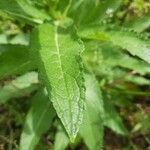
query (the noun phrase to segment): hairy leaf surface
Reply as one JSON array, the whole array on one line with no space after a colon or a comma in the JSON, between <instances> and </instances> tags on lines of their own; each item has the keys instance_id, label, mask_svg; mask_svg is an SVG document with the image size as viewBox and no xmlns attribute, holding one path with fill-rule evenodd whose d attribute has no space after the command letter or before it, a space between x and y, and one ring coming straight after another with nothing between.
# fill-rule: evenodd
<instances>
[{"instance_id":1,"label":"hairy leaf surface","mask_svg":"<svg viewBox=\"0 0 150 150\"><path fill-rule=\"evenodd\" d=\"M49 95L58 115L62 122L68 134L72 140L75 138L78 131L83 118L84 98L84 91L83 74L81 68L81 61L79 55L83 48L78 42L77 37L73 34L69 34L71 33L69 29L63 29L57 26L52 25L48 24L43 24L33 31L31 39L31 50L33 54L32 57L34 54L37 58L38 67L46 86L48 90Z\"/></svg>"}]
</instances>

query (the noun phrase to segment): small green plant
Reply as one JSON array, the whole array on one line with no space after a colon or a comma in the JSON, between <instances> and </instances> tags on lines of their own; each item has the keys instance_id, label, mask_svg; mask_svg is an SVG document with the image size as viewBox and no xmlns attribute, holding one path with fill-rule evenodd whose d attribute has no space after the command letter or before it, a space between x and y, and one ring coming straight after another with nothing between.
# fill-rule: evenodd
<instances>
[{"instance_id":1,"label":"small green plant","mask_svg":"<svg viewBox=\"0 0 150 150\"><path fill-rule=\"evenodd\" d=\"M7 28L1 29L0 64L0 79L5 79L10 76L12 77L9 83L6 82L0 89L0 103L5 103L12 98L16 98L28 95L32 95L32 102L30 110L27 114L20 140L19 150L34 150L44 132L45 134L53 123L57 126L57 131L55 136L53 149L58 150L62 150L67 148L69 141L77 143L83 139L85 143L90 150L101 150L103 146L104 126L108 127L118 134L126 136L129 132L123 123L121 118L114 107L119 105L130 106L130 100L137 95L150 96L150 93L142 91L137 87L143 85L150 85L150 81L145 76L150 73L150 48L149 39L147 35L141 32L148 28L150 24L150 18L143 21L136 19L131 23L125 21L124 25L120 25L119 20L116 20L118 10L122 4L122 0L105 0L101 1L97 0L31 0L0 0L0 8L3 18L7 20L7 18L17 21L19 25L15 27L13 34L6 34ZM36 94L30 94L36 92Z\"/></svg>"}]
</instances>

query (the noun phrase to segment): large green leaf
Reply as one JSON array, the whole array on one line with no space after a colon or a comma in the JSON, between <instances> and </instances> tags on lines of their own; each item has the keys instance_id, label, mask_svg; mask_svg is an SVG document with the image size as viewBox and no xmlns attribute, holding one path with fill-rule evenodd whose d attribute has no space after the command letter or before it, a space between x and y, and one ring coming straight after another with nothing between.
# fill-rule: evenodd
<instances>
[{"instance_id":1,"label":"large green leaf","mask_svg":"<svg viewBox=\"0 0 150 150\"><path fill-rule=\"evenodd\" d=\"M98 84L94 76L92 75L86 74L85 78L86 90L86 106L87 106L84 117L84 120L80 130L80 133L89 149L92 150L99 150L102 148L103 134L103 124L102 119L104 114L104 110L102 97L101 92L99 88Z\"/></svg>"},{"instance_id":2,"label":"large green leaf","mask_svg":"<svg viewBox=\"0 0 150 150\"><path fill-rule=\"evenodd\" d=\"M26 96L27 96L38 88L38 74L35 72L30 72L25 74L21 76L20 76L15 79L11 81L7 81L4 86L0 88L0 103L4 103L10 99L15 98Z\"/></svg>"},{"instance_id":3,"label":"large green leaf","mask_svg":"<svg viewBox=\"0 0 150 150\"><path fill-rule=\"evenodd\" d=\"M80 125L82 121L83 116L84 102L84 91L83 74L81 68L81 60L79 56L81 51L83 47L79 44L77 39L75 35L70 33L70 29L63 29L57 26L49 24L43 24L33 31L31 38L31 52L33 57L37 57L36 61L44 82L48 90L49 95L58 115L62 122L68 134L72 141L76 136Z\"/></svg>"},{"instance_id":4,"label":"large green leaf","mask_svg":"<svg viewBox=\"0 0 150 150\"><path fill-rule=\"evenodd\" d=\"M30 5L28 1L27 3L27 0L10 0L4 1L6 0L1 0L0 3L0 9L5 12L16 17L22 18L28 20L32 22L40 23L44 23L42 22L46 19L48 20L50 19L48 15L34 7L35 6Z\"/></svg>"},{"instance_id":5,"label":"large green leaf","mask_svg":"<svg viewBox=\"0 0 150 150\"><path fill-rule=\"evenodd\" d=\"M6 76L16 74L22 74L22 73L32 69L33 68L33 64L32 66L29 56L28 47L24 46L16 45L1 45L0 48L0 79Z\"/></svg>"},{"instance_id":6,"label":"large green leaf","mask_svg":"<svg viewBox=\"0 0 150 150\"><path fill-rule=\"evenodd\" d=\"M33 100L32 105L26 117L26 119L20 141L20 150L34 150L36 145L37 145L40 139L41 135L47 131L51 124L53 119L54 119L55 113L55 112L50 101L49 102L48 96L43 92L45 91L41 90L33 97L32 102Z\"/></svg>"},{"instance_id":7,"label":"large green leaf","mask_svg":"<svg viewBox=\"0 0 150 150\"><path fill-rule=\"evenodd\" d=\"M86 27L79 31L80 38L81 37L86 39L90 39L108 41L112 42L115 45L121 47L121 48L126 50L132 54L132 55L137 56L146 61L149 63L150 63L150 46L149 41L143 38L139 35L138 34L131 31L127 29L123 29L120 27L116 28L107 26L108 25L94 25L92 26Z\"/></svg>"}]
</instances>

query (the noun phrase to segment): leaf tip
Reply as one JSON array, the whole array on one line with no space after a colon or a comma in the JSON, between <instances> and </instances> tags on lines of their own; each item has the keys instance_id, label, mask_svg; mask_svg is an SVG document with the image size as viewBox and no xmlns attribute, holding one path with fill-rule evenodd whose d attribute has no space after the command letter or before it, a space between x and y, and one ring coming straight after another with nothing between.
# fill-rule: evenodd
<instances>
[{"instance_id":1,"label":"leaf tip","mask_svg":"<svg viewBox=\"0 0 150 150\"><path fill-rule=\"evenodd\" d=\"M70 136L69 138L71 143L74 143L76 138L76 136Z\"/></svg>"}]
</instances>

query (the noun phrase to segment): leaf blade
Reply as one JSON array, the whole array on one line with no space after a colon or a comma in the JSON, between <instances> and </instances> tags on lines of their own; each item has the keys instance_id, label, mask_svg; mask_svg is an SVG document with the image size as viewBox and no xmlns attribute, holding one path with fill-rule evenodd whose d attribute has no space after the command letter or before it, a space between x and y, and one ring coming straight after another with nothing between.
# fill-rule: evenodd
<instances>
[{"instance_id":1,"label":"leaf blade","mask_svg":"<svg viewBox=\"0 0 150 150\"><path fill-rule=\"evenodd\" d=\"M86 93L86 104L87 108L85 112L84 119L83 123L80 130L80 133L89 149L92 150L98 150L102 148L103 144L103 132L104 132L102 119L103 117L104 112L102 96L97 82L94 76L94 75L87 74L85 75Z\"/></svg>"},{"instance_id":2,"label":"leaf blade","mask_svg":"<svg viewBox=\"0 0 150 150\"><path fill-rule=\"evenodd\" d=\"M118 134L122 135L126 135L128 134L128 130L127 129L124 125L122 119L118 113L117 112L113 103L112 102L110 96L105 93L103 93L104 101L105 112L104 117L104 125L111 129L113 131L117 133Z\"/></svg>"},{"instance_id":3,"label":"leaf blade","mask_svg":"<svg viewBox=\"0 0 150 150\"><path fill-rule=\"evenodd\" d=\"M149 41L146 39L145 39L136 33L133 32L128 29L126 29L119 27L113 27L108 25L102 24L104 25L96 25L90 26L84 29L82 29L79 31L79 35L81 38L98 40L103 41L107 41L111 42L115 45L120 47L125 50L126 50L134 56L137 56L147 62L150 63L150 50Z\"/></svg>"},{"instance_id":4,"label":"leaf blade","mask_svg":"<svg viewBox=\"0 0 150 150\"><path fill-rule=\"evenodd\" d=\"M40 26L39 25L38 29L33 32L31 39L31 47L32 53L38 57L39 65L39 69L42 76L45 84L48 90L49 95L56 111L64 126L71 140L75 138L82 120L83 114L84 104L83 100L84 100L83 78L83 74L81 70L81 67L77 60L79 56L80 51L82 48L76 39L72 39L70 35L68 30L64 29L48 24L44 24ZM47 33L53 37L47 36L46 37Z\"/></svg>"},{"instance_id":5,"label":"leaf blade","mask_svg":"<svg viewBox=\"0 0 150 150\"><path fill-rule=\"evenodd\" d=\"M31 22L40 23L41 25L45 19L49 20L50 19L48 15L38 10L38 9L31 5L25 0L8 0L7 2L2 0L1 2L0 0L0 9L5 12L9 14L18 18L20 18L28 20Z\"/></svg>"},{"instance_id":6,"label":"leaf blade","mask_svg":"<svg viewBox=\"0 0 150 150\"><path fill-rule=\"evenodd\" d=\"M69 139L65 132L61 126L60 127L59 125L58 130L55 136L54 149L55 150L65 150L69 144Z\"/></svg>"},{"instance_id":7,"label":"leaf blade","mask_svg":"<svg viewBox=\"0 0 150 150\"><path fill-rule=\"evenodd\" d=\"M38 74L35 72L31 72L27 73L11 81L6 84L1 88L0 89L0 103L4 103L13 98L23 97L24 96L28 95L34 91L38 88Z\"/></svg>"},{"instance_id":8,"label":"leaf blade","mask_svg":"<svg viewBox=\"0 0 150 150\"><path fill-rule=\"evenodd\" d=\"M119 1L113 0L108 0L104 1L96 0L79 0L77 1L73 1L69 11L70 14L69 15L74 18L76 24L78 25L89 24L94 22L98 22L103 20L109 17L107 13L108 10L112 12L110 13L113 13L118 9L122 2L122 0L117 0Z\"/></svg>"},{"instance_id":9,"label":"leaf blade","mask_svg":"<svg viewBox=\"0 0 150 150\"><path fill-rule=\"evenodd\" d=\"M37 144L40 139L41 135L48 130L49 127L55 115L53 108L47 96L45 95L43 90L41 90L32 98L33 102L32 106L29 111L27 115L23 131L21 135L20 144L20 150L24 150L28 149L29 150L33 150Z\"/></svg>"},{"instance_id":10,"label":"leaf blade","mask_svg":"<svg viewBox=\"0 0 150 150\"><path fill-rule=\"evenodd\" d=\"M98 62L96 65L99 71L100 69L102 73L102 68L114 67L118 67L118 66L123 68L132 70L136 73L138 73L142 75L144 75L150 72L150 65L146 62L142 60L140 60L129 55L123 51L120 51L120 48L115 46L112 44L108 42L104 43L106 42L93 41L89 41L91 42L86 42L84 43L86 51L84 53L84 57L86 62L90 60L95 57L95 53L97 54L96 61ZM93 66L92 69L94 68Z\"/></svg>"}]
</instances>

